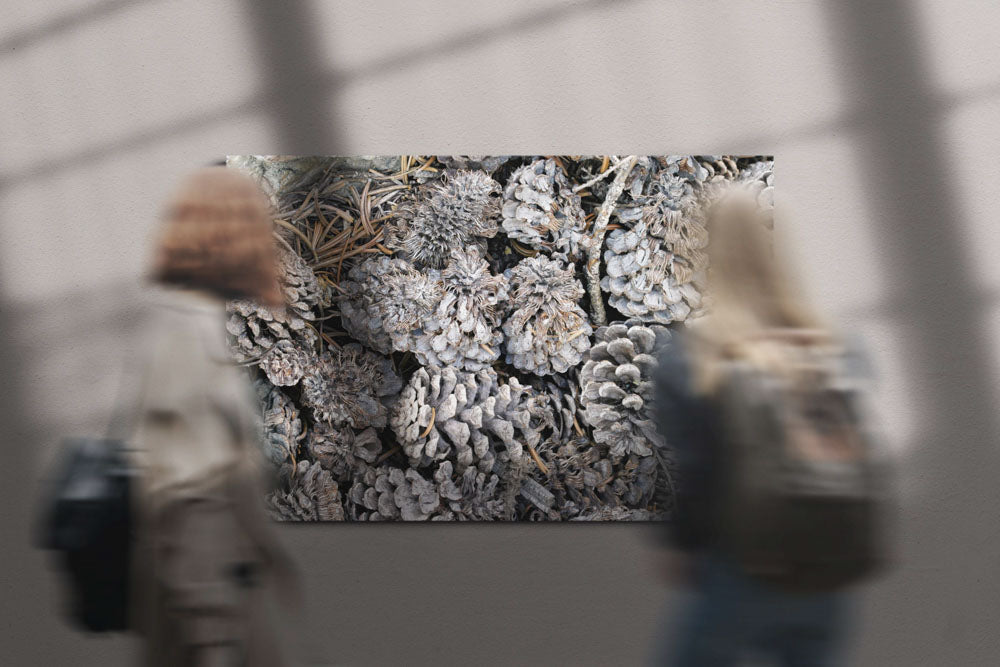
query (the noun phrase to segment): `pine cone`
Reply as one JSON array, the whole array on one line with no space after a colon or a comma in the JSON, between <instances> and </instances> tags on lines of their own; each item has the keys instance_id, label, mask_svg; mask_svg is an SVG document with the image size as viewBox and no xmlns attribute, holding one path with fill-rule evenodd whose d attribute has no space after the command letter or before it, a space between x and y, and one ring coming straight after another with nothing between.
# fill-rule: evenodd
<instances>
[{"instance_id":1,"label":"pine cone","mask_svg":"<svg viewBox=\"0 0 1000 667\"><path fill-rule=\"evenodd\" d=\"M547 376L542 390L549 400L554 418L552 438L557 442L567 442L585 434L582 426L586 424L579 398L579 384L575 377L571 379L561 375Z\"/></svg>"},{"instance_id":2,"label":"pine cone","mask_svg":"<svg viewBox=\"0 0 1000 667\"><path fill-rule=\"evenodd\" d=\"M478 461L488 460L488 467L492 467L492 454L488 437L483 431L486 403L490 396L494 379L489 369L468 373L451 367L439 368L418 368L402 391L389 421L400 443L414 466L426 466L435 460L454 459L461 471Z\"/></svg>"},{"instance_id":3,"label":"pine cone","mask_svg":"<svg viewBox=\"0 0 1000 667\"><path fill-rule=\"evenodd\" d=\"M709 182L724 180L734 180L739 177L740 170L736 162L731 156L719 155L705 155L701 156L697 156L700 165L708 171L708 175L705 180Z\"/></svg>"},{"instance_id":4,"label":"pine cone","mask_svg":"<svg viewBox=\"0 0 1000 667\"><path fill-rule=\"evenodd\" d=\"M637 456L633 454L627 457L618 468L616 476L612 486L612 491L622 504L634 508L644 508L649 506L653 501L656 492L660 466L656 456Z\"/></svg>"},{"instance_id":5,"label":"pine cone","mask_svg":"<svg viewBox=\"0 0 1000 667\"><path fill-rule=\"evenodd\" d=\"M307 320L315 319L315 309L328 306L331 302L330 288L319 281L313 271L299 255L279 242L278 254L279 281L282 293L289 308L300 317Z\"/></svg>"},{"instance_id":6,"label":"pine cone","mask_svg":"<svg viewBox=\"0 0 1000 667\"><path fill-rule=\"evenodd\" d=\"M367 465L362 475L355 478L347 497L348 509L352 520L359 521L424 521L441 511L441 499L438 487L434 481L425 479L413 467L405 470L384 465L377 468Z\"/></svg>"},{"instance_id":7,"label":"pine cone","mask_svg":"<svg viewBox=\"0 0 1000 667\"><path fill-rule=\"evenodd\" d=\"M463 170L418 188L414 196L400 205L394 218L386 224L386 244L419 268L442 268L449 260L453 250L476 246L485 251L485 240L496 235L499 223L499 185L484 172Z\"/></svg>"},{"instance_id":8,"label":"pine cone","mask_svg":"<svg viewBox=\"0 0 1000 667\"><path fill-rule=\"evenodd\" d=\"M438 161L448 169L465 170L482 170L491 174L510 158L510 156L498 155L500 156L476 155L440 155L436 157Z\"/></svg>"},{"instance_id":9,"label":"pine cone","mask_svg":"<svg viewBox=\"0 0 1000 667\"><path fill-rule=\"evenodd\" d=\"M434 473L434 479L438 486L438 491L446 510L436 520L454 520L487 521L506 519L506 511L504 501L497 495L500 481L498 475L480 471L471 467L466 469L456 481L451 461L442 461Z\"/></svg>"},{"instance_id":10,"label":"pine cone","mask_svg":"<svg viewBox=\"0 0 1000 667\"><path fill-rule=\"evenodd\" d=\"M364 350L359 344L352 344L323 352L307 370L302 380L302 402L313 410L313 414L317 421L321 421L333 426L349 425L359 430L372 426L379 428L386 426L387 410L381 399L397 394L401 386L401 380L393 369L391 360Z\"/></svg>"},{"instance_id":11,"label":"pine cone","mask_svg":"<svg viewBox=\"0 0 1000 667\"><path fill-rule=\"evenodd\" d=\"M557 446L553 441L547 441L539 447L538 454L545 464L548 471L536 475L555 497L560 519L570 519L591 508L602 506L609 502L616 502L607 486L613 478L613 464L607 457L606 449L597 447L585 437L577 437Z\"/></svg>"},{"instance_id":12,"label":"pine cone","mask_svg":"<svg viewBox=\"0 0 1000 667\"><path fill-rule=\"evenodd\" d=\"M455 475L452 461L443 461L427 477L411 467L405 470L389 466L367 467L361 476L355 479L347 498L348 511L353 521L384 521L388 520L421 521L429 520L440 521L468 520L475 521L497 520L506 517L503 502L497 495L499 480L497 475L467 468L463 474Z\"/></svg>"},{"instance_id":13,"label":"pine cone","mask_svg":"<svg viewBox=\"0 0 1000 667\"><path fill-rule=\"evenodd\" d=\"M376 461L382 450L382 444L374 428L369 428L357 433L349 427L334 427L318 422L305 439L305 448L311 458L317 462L325 469L330 471L334 478L341 482L346 482L352 474L359 461L371 464Z\"/></svg>"},{"instance_id":14,"label":"pine cone","mask_svg":"<svg viewBox=\"0 0 1000 667\"><path fill-rule=\"evenodd\" d=\"M707 202L714 187L706 189L703 184L712 173L690 155L670 159L655 183L650 203L643 209L643 218L630 229L615 229L606 238L605 275L601 281L602 290L609 292L609 304L626 316L663 324L699 315L704 307L702 290L708 255L703 251L708 241L704 217Z\"/></svg>"},{"instance_id":15,"label":"pine cone","mask_svg":"<svg viewBox=\"0 0 1000 667\"><path fill-rule=\"evenodd\" d=\"M243 363L261 358L280 340L291 340L301 349L308 350L315 348L317 336L307 323L317 317L313 309L330 305L329 289L320 284L312 270L297 254L280 244L278 248L278 269L279 285L286 302L285 307L267 307L245 299L233 300L226 305L228 313L227 330L231 336L230 348L237 361Z\"/></svg>"},{"instance_id":16,"label":"pine cone","mask_svg":"<svg viewBox=\"0 0 1000 667\"><path fill-rule=\"evenodd\" d=\"M306 434L298 409L294 402L279 389L259 379L254 385L262 412L262 441L266 459L277 467L288 461L295 460L300 443Z\"/></svg>"},{"instance_id":17,"label":"pine cone","mask_svg":"<svg viewBox=\"0 0 1000 667\"><path fill-rule=\"evenodd\" d=\"M631 320L599 328L595 335L597 340L580 372L581 398L586 419L593 429L594 441L609 446L611 455L617 457L630 453L646 456L652 455L652 446L662 446L662 440L652 420L651 409L654 386L653 372L656 366L659 347L669 339L669 332L663 327L653 327Z\"/></svg>"},{"instance_id":18,"label":"pine cone","mask_svg":"<svg viewBox=\"0 0 1000 667\"><path fill-rule=\"evenodd\" d=\"M434 272L424 273L415 270L409 262L399 258L375 256L356 265L348 272L348 279L340 284L343 292L338 298L344 328L354 338L382 354L387 354L393 351L407 351L416 347L412 333L421 326L440 300L443 289L439 278Z\"/></svg>"},{"instance_id":19,"label":"pine cone","mask_svg":"<svg viewBox=\"0 0 1000 667\"><path fill-rule=\"evenodd\" d=\"M453 250L451 262L441 274L444 290L444 294L432 315L426 318L421 332L415 336L414 352L422 366L455 366L468 370L476 370L489 365L498 358L503 337L500 331L500 319L508 296L504 277L492 275L486 261L480 257L479 249Z\"/></svg>"},{"instance_id":20,"label":"pine cone","mask_svg":"<svg viewBox=\"0 0 1000 667\"><path fill-rule=\"evenodd\" d=\"M495 449L502 445L508 460L520 461L523 455L523 443L534 446L541 438L542 432L553 420L547 398L512 377L504 384L499 384L495 371L490 368L468 373L451 367L439 368L420 368L413 375L397 401L390 422L399 442L414 466L426 467L436 460L453 460L459 473L476 463L481 471L491 471L496 460Z\"/></svg>"},{"instance_id":21,"label":"pine cone","mask_svg":"<svg viewBox=\"0 0 1000 667\"><path fill-rule=\"evenodd\" d=\"M227 330L230 335L230 350L237 362L242 363L261 360L270 349L280 340L289 340L302 349L311 349L316 345L317 336L302 318L285 308L271 308L246 300L235 300L227 303L228 319L226 325Z\"/></svg>"},{"instance_id":22,"label":"pine cone","mask_svg":"<svg viewBox=\"0 0 1000 667\"><path fill-rule=\"evenodd\" d=\"M651 195L657 199L665 210L682 211L700 203L701 190L704 183L714 175L694 156L677 155L664 158L657 179L651 183Z\"/></svg>"},{"instance_id":23,"label":"pine cone","mask_svg":"<svg viewBox=\"0 0 1000 667\"><path fill-rule=\"evenodd\" d=\"M279 386L292 386L298 383L302 377L306 367L310 362L310 353L287 339L282 339L273 345L264 355L259 364L272 384Z\"/></svg>"},{"instance_id":24,"label":"pine cone","mask_svg":"<svg viewBox=\"0 0 1000 667\"><path fill-rule=\"evenodd\" d=\"M333 480L331 474L315 462L300 461L290 482L290 487L287 491L275 490L267 496L267 508L273 519L280 521L344 521L345 516L337 482Z\"/></svg>"},{"instance_id":25,"label":"pine cone","mask_svg":"<svg viewBox=\"0 0 1000 667\"><path fill-rule=\"evenodd\" d=\"M635 165L628 175L625 186L612 212L612 216L617 219L618 224L631 224L641 218L643 209L651 200L650 190L658 175L661 168L660 164L655 158L648 156L639 156ZM602 201L606 198L609 185L613 179L607 178L594 184L590 189L594 196Z\"/></svg>"},{"instance_id":26,"label":"pine cone","mask_svg":"<svg viewBox=\"0 0 1000 667\"><path fill-rule=\"evenodd\" d=\"M577 302L584 294L583 288L571 269L567 269L559 260L536 256L522 261L505 275L509 281L512 295L511 302L517 307L501 327L507 338L506 361L521 370L540 375L565 372L580 362L584 353L589 349L592 329L586 314Z\"/></svg>"},{"instance_id":27,"label":"pine cone","mask_svg":"<svg viewBox=\"0 0 1000 667\"><path fill-rule=\"evenodd\" d=\"M774 163L772 159L752 163L742 169L739 174L739 180L744 183L756 193L758 205L766 209L773 209L774 205L773 171Z\"/></svg>"},{"instance_id":28,"label":"pine cone","mask_svg":"<svg viewBox=\"0 0 1000 667\"><path fill-rule=\"evenodd\" d=\"M659 520L660 516L655 513L644 509L632 509L621 506L605 506L584 513L570 520L575 521L639 522Z\"/></svg>"},{"instance_id":29,"label":"pine cone","mask_svg":"<svg viewBox=\"0 0 1000 667\"><path fill-rule=\"evenodd\" d=\"M504 199L502 208L503 228L508 237L531 248L544 249L555 255L574 262L583 254L585 220L579 196L573 193L571 185L563 169L552 159L539 159L514 171L509 180L503 194Z\"/></svg>"}]
</instances>

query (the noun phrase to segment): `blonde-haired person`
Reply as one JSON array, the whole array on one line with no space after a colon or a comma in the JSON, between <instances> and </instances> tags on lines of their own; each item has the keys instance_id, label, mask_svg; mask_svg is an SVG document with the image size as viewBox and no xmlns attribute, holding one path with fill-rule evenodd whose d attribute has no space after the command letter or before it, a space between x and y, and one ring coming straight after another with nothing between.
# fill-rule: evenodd
<instances>
[{"instance_id":1,"label":"blonde-haired person","mask_svg":"<svg viewBox=\"0 0 1000 667\"><path fill-rule=\"evenodd\" d=\"M161 666L234 664L271 666L284 664L266 612L275 577L292 573L274 538L263 510L256 407L246 374L229 361L226 345L225 299L241 297L277 305L282 302L276 277L276 259L269 202L251 179L229 169L204 168L186 178L168 204L155 252L151 277L158 287L150 333L143 350L141 403L133 442L135 463L140 473L136 495L138 514L134 572L133 626L144 638L144 664Z\"/></svg>"},{"instance_id":2,"label":"blonde-haired person","mask_svg":"<svg viewBox=\"0 0 1000 667\"><path fill-rule=\"evenodd\" d=\"M741 665L747 654L764 653L789 667L835 665L842 639L844 601L842 593L792 594L771 588L743 573L722 545L719 503L725 492L721 413L714 398L725 362L738 358L770 373L784 373L787 357L780 339L807 336L830 341L836 337L826 323L797 290L791 265L772 245L773 213L759 207L752 194L736 185L718 197L707 212L709 272L707 278L709 313L679 332L661 358L657 378L656 410L658 427L677 455L677 507L668 528L673 557L671 576L692 587L693 596L682 613L678 631L667 636L654 655L654 663L690 667Z\"/></svg>"}]
</instances>

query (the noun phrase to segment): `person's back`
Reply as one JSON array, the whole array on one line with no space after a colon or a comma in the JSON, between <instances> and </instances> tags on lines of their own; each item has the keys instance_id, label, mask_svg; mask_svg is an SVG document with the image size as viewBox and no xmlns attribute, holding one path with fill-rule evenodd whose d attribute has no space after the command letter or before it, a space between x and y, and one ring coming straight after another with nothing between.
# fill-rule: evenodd
<instances>
[{"instance_id":1,"label":"person's back","mask_svg":"<svg viewBox=\"0 0 1000 667\"><path fill-rule=\"evenodd\" d=\"M272 239L268 204L252 181L219 168L201 171L186 182L168 210L164 233L159 243L153 279L163 287L155 295L141 367L143 385L132 456L139 473L135 499L138 512L134 573L133 626L145 639L145 665L216 664L283 665L266 611L271 575L289 573L283 554L272 537L261 503L260 452L256 410L247 377L227 358L224 297L235 296L265 300L275 295Z\"/></svg>"},{"instance_id":2,"label":"person's back","mask_svg":"<svg viewBox=\"0 0 1000 667\"><path fill-rule=\"evenodd\" d=\"M794 440L783 435L784 416L791 413L784 394L766 388L789 384L797 369L793 353L783 340L807 330L824 344L836 338L796 293L770 245L770 222L751 200L735 193L717 203L708 214L711 312L678 335L661 360L657 381L658 426L678 459L677 509L669 527L672 544L688 562L682 570L690 573L694 596L670 648L671 657L658 657L678 666L735 665L747 655L768 655L786 665L836 665L843 634L846 594L836 586L820 586L812 592L789 591L788 580L819 581L825 573L820 565L791 572L786 557L795 552L795 535L781 519L785 507L807 508L787 501L794 496L777 487L782 477L774 472L789 469L782 448ZM802 350L812 349L812 339L794 342ZM810 526L813 539L824 527Z\"/></svg>"}]
</instances>

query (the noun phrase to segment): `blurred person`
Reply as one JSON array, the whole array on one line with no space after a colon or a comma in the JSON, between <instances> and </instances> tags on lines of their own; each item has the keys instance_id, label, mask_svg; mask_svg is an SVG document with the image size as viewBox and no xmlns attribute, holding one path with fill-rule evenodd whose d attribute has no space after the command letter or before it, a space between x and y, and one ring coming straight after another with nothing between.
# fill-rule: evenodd
<instances>
[{"instance_id":1,"label":"blurred person","mask_svg":"<svg viewBox=\"0 0 1000 667\"><path fill-rule=\"evenodd\" d=\"M845 344L796 289L788 262L772 248L773 219L747 191L736 188L719 198L707 213L710 312L675 336L659 364L656 402L658 426L677 456L677 505L668 530L673 549L668 568L675 583L690 585L691 594L673 636L667 636L654 657L654 663L691 667L739 665L748 657L764 657L790 667L841 665L850 595L846 587L867 575L877 564L875 505L880 487L875 448L866 431L855 391L857 380L866 375L860 356Z\"/></svg>"},{"instance_id":2,"label":"blurred person","mask_svg":"<svg viewBox=\"0 0 1000 667\"><path fill-rule=\"evenodd\" d=\"M167 207L150 277L158 285L150 333L141 359L142 391L131 456L139 474L134 495L137 512L131 623L144 639L144 664L160 666L191 665L260 665L269 667L284 664L267 611L270 594L276 587L287 591L294 572L274 536L264 511L257 408L247 376L228 357L225 324L225 299L246 298L273 305L281 304L269 201L252 180L234 171L215 166L198 171L185 180Z\"/></svg>"}]
</instances>

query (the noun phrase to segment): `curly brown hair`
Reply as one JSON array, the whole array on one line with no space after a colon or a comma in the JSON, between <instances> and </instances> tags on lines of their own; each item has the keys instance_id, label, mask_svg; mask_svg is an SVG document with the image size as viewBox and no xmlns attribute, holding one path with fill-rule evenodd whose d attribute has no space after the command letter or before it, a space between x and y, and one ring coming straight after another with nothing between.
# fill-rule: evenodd
<instances>
[{"instance_id":1,"label":"curly brown hair","mask_svg":"<svg viewBox=\"0 0 1000 667\"><path fill-rule=\"evenodd\" d=\"M283 303L277 279L276 253L270 202L255 182L245 175L222 166L200 169L184 181L166 207L162 232L155 253L151 279L158 283L208 291L226 299L245 298L272 305Z\"/></svg>"}]
</instances>

